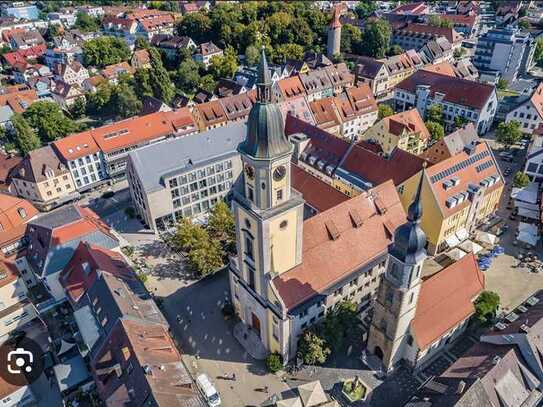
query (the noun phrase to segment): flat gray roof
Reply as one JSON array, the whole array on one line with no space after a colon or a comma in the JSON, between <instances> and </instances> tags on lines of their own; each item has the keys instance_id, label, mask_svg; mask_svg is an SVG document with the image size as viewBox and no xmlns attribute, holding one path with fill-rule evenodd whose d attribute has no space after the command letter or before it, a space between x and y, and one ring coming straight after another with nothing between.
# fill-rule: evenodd
<instances>
[{"instance_id":1,"label":"flat gray roof","mask_svg":"<svg viewBox=\"0 0 543 407\"><path fill-rule=\"evenodd\" d=\"M176 172L180 172L187 167L197 167L199 164L224 155L235 153L239 144L246 138L246 122L240 122L213 129L200 133L169 140L144 147L130 153L129 157L145 191L150 192L162 189L161 178L166 174L170 175Z\"/></svg>"}]
</instances>

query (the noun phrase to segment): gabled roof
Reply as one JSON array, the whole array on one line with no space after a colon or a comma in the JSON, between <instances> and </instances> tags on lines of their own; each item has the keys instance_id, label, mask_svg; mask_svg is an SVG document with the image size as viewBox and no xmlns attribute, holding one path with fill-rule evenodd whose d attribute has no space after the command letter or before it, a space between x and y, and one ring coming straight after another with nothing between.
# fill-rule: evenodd
<instances>
[{"instance_id":1,"label":"gabled roof","mask_svg":"<svg viewBox=\"0 0 543 407\"><path fill-rule=\"evenodd\" d=\"M1 152L0 153L0 190L4 188L10 181L12 171L13 171L22 160L22 158L18 156L14 155L7 155Z\"/></svg>"},{"instance_id":2,"label":"gabled roof","mask_svg":"<svg viewBox=\"0 0 543 407\"><path fill-rule=\"evenodd\" d=\"M271 281L289 312L318 294L324 293L335 285L347 279L366 264L385 254L391 241L393 232L397 227L405 222L405 213L393 183L387 182L344 202L305 221L303 227L302 263L276 277ZM361 223L357 228L352 219L360 219Z\"/></svg>"},{"instance_id":3,"label":"gabled roof","mask_svg":"<svg viewBox=\"0 0 543 407\"><path fill-rule=\"evenodd\" d=\"M44 44L34 46L5 54L3 56L7 63L12 67L18 63L26 64L28 59L33 59L42 56L46 51L48 47Z\"/></svg>"},{"instance_id":4,"label":"gabled roof","mask_svg":"<svg viewBox=\"0 0 543 407\"><path fill-rule=\"evenodd\" d=\"M341 86L345 86L353 83L354 79L354 75L350 71L345 63L340 63L333 65L327 66L323 68L326 72L331 82L333 87Z\"/></svg>"},{"instance_id":5,"label":"gabled roof","mask_svg":"<svg viewBox=\"0 0 543 407\"><path fill-rule=\"evenodd\" d=\"M414 318L411 324L412 333L419 348L423 350L439 339L450 330L469 317L475 312L473 301L483 290L485 286L485 277L478 267L476 257L472 254L468 254L461 259L423 281L421 287Z\"/></svg>"},{"instance_id":6,"label":"gabled roof","mask_svg":"<svg viewBox=\"0 0 543 407\"><path fill-rule=\"evenodd\" d=\"M391 179L396 187L415 174L422 170L425 160L408 152L398 148L394 149L388 158L382 156L365 148L360 144L356 144L346 156L341 164L341 168L375 185L379 185Z\"/></svg>"},{"instance_id":7,"label":"gabled roof","mask_svg":"<svg viewBox=\"0 0 543 407\"><path fill-rule=\"evenodd\" d=\"M384 65L384 61L379 61L374 58L369 57L365 56L359 56L356 60L357 65L356 66L356 72L358 76L366 78L375 79L377 75Z\"/></svg>"},{"instance_id":8,"label":"gabled roof","mask_svg":"<svg viewBox=\"0 0 543 407\"><path fill-rule=\"evenodd\" d=\"M382 119L386 130L391 134L399 137L405 133L408 134L418 133L420 139L428 141L431 136L424 122L417 109L413 107L413 109L388 116Z\"/></svg>"},{"instance_id":9,"label":"gabled roof","mask_svg":"<svg viewBox=\"0 0 543 407\"><path fill-rule=\"evenodd\" d=\"M315 100L309 104L317 125L324 129L340 125L340 120L336 112L334 104L334 97L329 97L321 99Z\"/></svg>"},{"instance_id":10,"label":"gabled roof","mask_svg":"<svg viewBox=\"0 0 543 407\"><path fill-rule=\"evenodd\" d=\"M248 92L230 96L225 98L219 99L220 103L221 103L228 120L235 120L239 118L247 116L256 99L256 90L252 90Z\"/></svg>"},{"instance_id":11,"label":"gabled roof","mask_svg":"<svg viewBox=\"0 0 543 407\"><path fill-rule=\"evenodd\" d=\"M12 92L0 95L0 106L9 106L14 113L21 113L25 111L31 104L38 100L38 95L34 89L30 89L26 90L22 90L17 92Z\"/></svg>"},{"instance_id":12,"label":"gabled roof","mask_svg":"<svg viewBox=\"0 0 543 407\"><path fill-rule=\"evenodd\" d=\"M108 79L116 78L119 74L124 73L131 75L136 71L126 62L120 62L120 63L109 65L102 69L101 75Z\"/></svg>"},{"instance_id":13,"label":"gabled roof","mask_svg":"<svg viewBox=\"0 0 543 407\"><path fill-rule=\"evenodd\" d=\"M349 197L318 178L312 175L292 162L291 169L292 187L303 195L306 204L310 206L319 212L323 212L336 206L349 199Z\"/></svg>"},{"instance_id":14,"label":"gabled roof","mask_svg":"<svg viewBox=\"0 0 543 407\"><path fill-rule=\"evenodd\" d=\"M205 127L213 125L218 123L222 123L227 121L227 117L220 100L216 100L196 105L194 108L199 114L205 126Z\"/></svg>"},{"instance_id":15,"label":"gabled roof","mask_svg":"<svg viewBox=\"0 0 543 407\"><path fill-rule=\"evenodd\" d=\"M101 150L90 132L84 132L82 133L73 134L60 139L53 142L52 145L58 153L65 161L69 161L99 152Z\"/></svg>"},{"instance_id":16,"label":"gabled roof","mask_svg":"<svg viewBox=\"0 0 543 407\"><path fill-rule=\"evenodd\" d=\"M440 27L428 24L424 24L412 23L398 30L394 35L402 34L403 35L422 34L432 38L444 36L451 44L457 43L462 40L462 37L454 28Z\"/></svg>"},{"instance_id":17,"label":"gabled roof","mask_svg":"<svg viewBox=\"0 0 543 407\"><path fill-rule=\"evenodd\" d=\"M373 94L371 90L367 84L363 83L359 83L358 85L346 89L345 92L355 112L365 114L379 110Z\"/></svg>"},{"instance_id":18,"label":"gabled roof","mask_svg":"<svg viewBox=\"0 0 543 407\"><path fill-rule=\"evenodd\" d=\"M396 86L396 88L415 94L417 85L426 85L430 86L430 96L435 98L435 93L438 92L445 94L443 98L445 101L478 109L482 109L495 91L495 87L490 85L459 78L454 78L450 76L424 70L418 70L412 75L405 79Z\"/></svg>"},{"instance_id":19,"label":"gabled roof","mask_svg":"<svg viewBox=\"0 0 543 407\"><path fill-rule=\"evenodd\" d=\"M32 204L32 203L24 199L1 193L0 194L0 247L3 247L12 243L22 238L25 233L27 223L38 215L38 211Z\"/></svg>"},{"instance_id":20,"label":"gabled roof","mask_svg":"<svg viewBox=\"0 0 543 407\"><path fill-rule=\"evenodd\" d=\"M147 49L141 49L134 51L132 58L132 60L141 66L145 65L150 63L150 57L149 53Z\"/></svg>"},{"instance_id":21,"label":"gabled roof","mask_svg":"<svg viewBox=\"0 0 543 407\"><path fill-rule=\"evenodd\" d=\"M441 211L445 218L461 210L471 202L467 199L470 184L475 188L487 188L487 193L503 186L504 182L492 151L486 142L481 142L467 151L465 150L427 168L426 172L431 190Z\"/></svg>"},{"instance_id":22,"label":"gabled roof","mask_svg":"<svg viewBox=\"0 0 543 407\"><path fill-rule=\"evenodd\" d=\"M202 56L206 56L220 53L222 50L216 45L211 41L209 42L203 43L198 46L196 52L202 55Z\"/></svg>"},{"instance_id":23,"label":"gabled roof","mask_svg":"<svg viewBox=\"0 0 543 407\"><path fill-rule=\"evenodd\" d=\"M293 76L279 80L276 84L278 87L283 97L283 98L287 99L296 97L305 96L306 94L305 89L299 77L297 76Z\"/></svg>"},{"instance_id":24,"label":"gabled roof","mask_svg":"<svg viewBox=\"0 0 543 407\"><path fill-rule=\"evenodd\" d=\"M324 69L316 69L304 74L300 72L299 76L300 80L304 86L307 93L309 94L318 92L332 87L331 81L326 73Z\"/></svg>"},{"instance_id":25,"label":"gabled roof","mask_svg":"<svg viewBox=\"0 0 543 407\"><path fill-rule=\"evenodd\" d=\"M45 146L29 152L17 167L12 171L12 177L30 182L39 182L47 180L47 173L50 169L54 177L64 174L68 174L69 170L61 163L53 150L51 146Z\"/></svg>"}]
</instances>

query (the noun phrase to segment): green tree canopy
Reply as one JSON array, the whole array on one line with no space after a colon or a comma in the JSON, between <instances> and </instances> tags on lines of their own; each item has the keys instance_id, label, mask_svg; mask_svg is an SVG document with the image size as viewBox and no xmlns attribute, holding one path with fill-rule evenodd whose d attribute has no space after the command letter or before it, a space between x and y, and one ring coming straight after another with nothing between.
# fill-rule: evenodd
<instances>
[{"instance_id":1,"label":"green tree canopy","mask_svg":"<svg viewBox=\"0 0 543 407\"><path fill-rule=\"evenodd\" d=\"M199 87L201 78L199 72L199 64L192 59L188 59L180 63L177 71L176 82L177 87L181 90L186 94L194 94Z\"/></svg>"},{"instance_id":2,"label":"green tree canopy","mask_svg":"<svg viewBox=\"0 0 543 407\"><path fill-rule=\"evenodd\" d=\"M42 146L39 138L34 131L26 119L21 115L22 114L17 113L12 116L11 120L13 127L15 135L15 143L21 154L25 155L29 152Z\"/></svg>"},{"instance_id":3,"label":"green tree canopy","mask_svg":"<svg viewBox=\"0 0 543 407\"><path fill-rule=\"evenodd\" d=\"M341 51L347 53L359 53L362 48L362 33L360 29L350 24L343 24L341 32Z\"/></svg>"},{"instance_id":4,"label":"green tree canopy","mask_svg":"<svg viewBox=\"0 0 543 407\"><path fill-rule=\"evenodd\" d=\"M530 182L528 175L521 171L517 171L519 172L516 172L513 179L513 183L514 187L519 188L523 188L527 186Z\"/></svg>"},{"instance_id":5,"label":"green tree canopy","mask_svg":"<svg viewBox=\"0 0 543 407\"><path fill-rule=\"evenodd\" d=\"M348 339L358 337L361 333L361 323L358 317L357 306L356 304L350 301L342 301L334 306L334 307L331 311L327 313L323 326L324 339L333 347L334 351L341 351L348 343Z\"/></svg>"},{"instance_id":6,"label":"green tree canopy","mask_svg":"<svg viewBox=\"0 0 543 407\"><path fill-rule=\"evenodd\" d=\"M304 52L304 48L300 45L293 43L289 43L287 44L282 44L275 48L275 54L274 61L278 63L283 63L284 61L289 59L300 60L303 58Z\"/></svg>"},{"instance_id":7,"label":"green tree canopy","mask_svg":"<svg viewBox=\"0 0 543 407\"><path fill-rule=\"evenodd\" d=\"M367 22L363 32L363 51L365 55L376 58L381 58L385 57L386 53L390 46L390 42L392 33L391 27L387 21L383 19L378 19Z\"/></svg>"},{"instance_id":8,"label":"green tree canopy","mask_svg":"<svg viewBox=\"0 0 543 407\"><path fill-rule=\"evenodd\" d=\"M519 20L517 24L519 28L523 30L527 30L530 29L531 26L529 21L525 19Z\"/></svg>"},{"instance_id":9,"label":"green tree canopy","mask_svg":"<svg viewBox=\"0 0 543 407\"><path fill-rule=\"evenodd\" d=\"M322 364L325 362L331 351L325 340L317 335L316 333L310 330L306 330L303 334L300 340L298 348L298 352L302 358L305 364L311 365Z\"/></svg>"},{"instance_id":10,"label":"green tree canopy","mask_svg":"<svg viewBox=\"0 0 543 407\"><path fill-rule=\"evenodd\" d=\"M378 105L378 119L380 120L386 117L393 115L394 113L393 109L389 106L389 105L382 103Z\"/></svg>"},{"instance_id":11,"label":"green tree canopy","mask_svg":"<svg viewBox=\"0 0 543 407\"><path fill-rule=\"evenodd\" d=\"M77 14L76 21L74 27L78 29L83 32L97 32L100 28L100 20L92 17L85 13L79 12Z\"/></svg>"},{"instance_id":12,"label":"green tree canopy","mask_svg":"<svg viewBox=\"0 0 543 407\"><path fill-rule=\"evenodd\" d=\"M476 317L481 323L486 324L490 323L492 319L495 315L497 310L500 303L500 298L498 294L494 292L490 291L483 291L476 300L475 303Z\"/></svg>"},{"instance_id":13,"label":"green tree canopy","mask_svg":"<svg viewBox=\"0 0 543 407\"><path fill-rule=\"evenodd\" d=\"M429 106L426 112L426 117L429 122L434 122L443 125L443 108L441 105L433 104Z\"/></svg>"},{"instance_id":14,"label":"green tree canopy","mask_svg":"<svg viewBox=\"0 0 543 407\"><path fill-rule=\"evenodd\" d=\"M227 47L224 52L224 56L215 56L211 58L211 64L209 68L209 72L213 75L213 77L217 80L221 78L232 78L238 67L238 62L237 55L233 47Z\"/></svg>"},{"instance_id":15,"label":"green tree canopy","mask_svg":"<svg viewBox=\"0 0 543 407\"><path fill-rule=\"evenodd\" d=\"M201 77L199 83L199 88L207 92L212 93L215 89L217 84L215 80L211 74L208 74Z\"/></svg>"},{"instance_id":16,"label":"green tree canopy","mask_svg":"<svg viewBox=\"0 0 543 407\"><path fill-rule=\"evenodd\" d=\"M32 104L23 114L28 123L37 131L38 135L43 142L53 141L66 136L67 135L78 131L79 127L75 122L64 115L58 104L48 101L39 101Z\"/></svg>"},{"instance_id":17,"label":"green tree canopy","mask_svg":"<svg viewBox=\"0 0 543 407\"><path fill-rule=\"evenodd\" d=\"M387 52L387 55L392 56L399 55L403 53L404 51L402 47L398 45L392 45Z\"/></svg>"},{"instance_id":18,"label":"green tree canopy","mask_svg":"<svg viewBox=\"0 0 543 407\"><path fill-rule=\"evenodd\" d=\"M149 50L150 58L150 82L153 93L156 98L161 100L169 105L175 94L175 89L169 77L168 73L164 67L162 61L160 54L156 48L152 48Z\"/></svg>"},{"instance_id":19,"label":"green tree canopy","mask_svg":"<svg viewBox=\"0 0 543 407\"><path fill-rule=\"evenodd\" d=\"M134 76L134 89L138 97L142 99L147 96L153 96L153 90L150 83L150 76L149 69L145 68L140 68L135 71Z\"/></svg>"},{"instance_id":20,"label":"green tree canopy","mask_svg":"<svg viewBox=\"0 0 543 407\"><path fill-rule=\"evenodd\" d=\"M498 81L497 85L497 89L502 90L506 90L508 86L508 81L506 79L502 78L501 77Z\"/></svg>"},{"instance_id":21,"label":"green tree canopy","mask_svg":"<svg viewBox=\"0 0 543 407\"><path fill-rule=\"evenodd\" d=\"M78 119L84 116L86 111L86 101L84 97L78 97L69 109L70 114L72 118L77 119Z\"/></svg>"},{"instance_id":22,"label":"green tree canopy","mask_svg":"<svg viewBox=\"0 0 543 407\"><path fill-rule=\"evenodd\" d=\"M365 19L368 17L377 10L377 6L376 2L369 0L361 0L363 1L359 1L355 9L355 12L360 19Z\"/></svg>"},{"instance_id":23,"label":"green tree canopy","mask_svg":"<svg viewBox=\"0 0 543 407\"><path fill-rule=\"evenodd\" d=\"M101 114L107 114L107 111L110 107L110 103L112 96L114 92L114 86L108 82L98 84L96 92L87 95L87 112L94 115Z\"/></svg>"},{"instance_id":24,"label":"green tree canopy","mask_svg":"<svg viewBox=\"0 0 543 407\"><path fill-rule=\"evenodd\" d=\"M142 102L138 98L133 88L126 83L121 83L115 88L114 99L114 105L116 108L117 116L124 119L139 114L142 108Z\"/></svg>"},{"instance_id":25,"label":"green tree canopy","mask_svg":"<svg viewBox=\"0 0 543 407\"><path fill-rule=\"evenodd\" d=\"M181 19L177 25L177 31L180 36L188 36L193 39L196 43L200 43L205 42L210 40L209 35L211 28L211 20L207 15L203 13L198 12L194 13L187 14Z\"/></svg>"},{"instance_id":26,"label":"green tree canopy","mask_svg":"<svg viewBox=\"0 0 543 407\"><path fill-rule=\"evenodd\" d=\"M513 121L500 123L496 131L496 140L502 144L507 148L509 148L520 141L522 137L522 133L520 129L520 123L514 120Z\"/></svg>"},{"instance_id":27,"label":"green tree canopy","mask_svg":"<svg viewBox=\"0 0 543 407\"><path fill-rule=\"evenodd\" d=\"M443 125L437 122L431 121L426 121L425 124L427 128L430 133L432 140L435 141L439 140L443 138L445 134L444 130Z\"/></svg>"},{"instance_id":28,"label":"green tree canopy","mask_svg":"<svg viewBox=\"0 0 543 407\"><path fill-rule=\"evenodd\" d=\"M249 66L255 66L258 64L260 57L260 53L258 49L258 48L253 45L250 45L246 47L245 52L245 63Z\"/></svg>"},{"instance_id":29,"label":"green tree canopy","mask_svg":"<svg viewBox=\"0 0 543 407\"><path fill-rule=\"evenodd\" d=\"M128 60L131 54L130 50L123 39L109 36L103 36L85 42L82 47L83 49L83 59L86 66L94 66L102 68L108 65L115 64Z\"/></svg>"},{"instance_id":30,"label":"green tree canopy","mask_svg":"<svg viewBox=\"0 0 543 407\"><path fill-rule=\"evenodd\" d=\"M442 18L438 15L433 15L429 16L428 21L429 25L446 28L451 28L454 26L453 25L452 21Z\"/></svg>"},{"instance_id":31,"label":"green tree canopy","mask_svg":"<svg viewBox=\"0 0 543 407\"><path fill-rule=\"evenodd\" d=\"M454 121L455 128L457 128L457 129L462 127L470 121L466 118L462 116L455 116Z\"/></svg>"},{"instance_id":32,"label":"green tree canopy","mask_svg":"<svg viewBox=\"0 0 543 407\"><path fill-rule=\"evenodd\" d=\"M214 206L209 215L207 229L211 238L221 243L224 250L228 253L233 254L236 249L235 223L233 215L228 206L224 201L220 201Z\"/></svg>"},{"instance_id":33,"label":"green tree canopy","mask_svg":"<svg viewBox=\"0 0 543 407\"><path fill-rule=\"evenodd\" d=\"M461 59L466 53L466 49L463 47L459 47L455 49L453 53L453 57L456 59Z\"/></svg>"}]
</instances>

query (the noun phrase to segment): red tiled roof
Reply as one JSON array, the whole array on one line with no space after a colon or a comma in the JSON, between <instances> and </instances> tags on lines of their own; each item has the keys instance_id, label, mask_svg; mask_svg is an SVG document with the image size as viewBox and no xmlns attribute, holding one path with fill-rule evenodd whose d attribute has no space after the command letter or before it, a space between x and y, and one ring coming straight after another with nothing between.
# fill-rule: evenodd
<instances>
[{"instance_id":1,"label":"red tiled roof","mask_svg":"<svg viewBox=\"0 0 543 407\"><path fill-rule=\"evenodd\" d=\"M365 113L373 112L379 110L373 94L369 86L365 83L361 83L356 86L348 88L345 91L355 111Z\"/></svg>"},{"instance_id":2,"label":"red tiled roof","mask_svg":"<svg viewBox=\"0 0 543 407\"><path fill-rule=\"evenodd\" d=\"M291 167L292 187L301 193L307 204L319 212L322 212L334 207L349 199L349 197L304 170L293 163Z\"/></svg>"},{"instance_id":3,"label":"red tiled roof","mask_svg":"<svg viewBox=\"0 0 543 407\"><path fill-rule=\"evenodd\" d=\"M19 240L24 236L27 222L34 218L39 212L30 202L24 199L1 193L0 194L0 247L6 246Z\"/></svg>"},{"instance_id":4,"label":"red tiled roof","mask_svg":"<svg viewBox=\"0 0 543 407\"><path fill-rule=\"evenodd\" d=\"M424 350L435 341L475 312L473 302L485 287L485 277L478 267L474 254L468 254L463 258L423 281L421 287L414 319L411 324L412 332L419 348Z\"/></svg>"},{"instance_id":5,"label":"red tiled roof","mask_svg":"<svg viewBox=\"0 0 543 407\"><path fill-rule=\"evenodd\" d=\"M419 137L423 140L429 140L431 136L422 118L415 107L414 109L394 114L383 119L385 126L388 130L388 132L396 136L400 136L405 128L408 134L419 133Z\"/></svg>"},{"instance_id":6,"label":"red tiled roof","mask_svg":"<svg viewBox=\"0 0 543 407\"><path fill-rule=\"evenodd\" d=\"M26 64L28 59L36 58L42 56L46 51L48 47L44 44L40 44L38 45L16 51L7 53L3 55L4 58L9 65L13 67L15 64L20 63Z\"/></svg>"},{"instance_id":7,"label":"red tiled roof","mask_svg":"<svg viewBox=\"0 0 543 407\"><path fill-rule=\"evenodd\" d=\"M425 160L399 148L393 150L390 157L386 158L364 148L360 145L355 145L345 159L341 166L344 169L370 182L376 186L391 179L396 187L415 174L422 170Z\"/></svg>"},{"instance_id":8,"label":"red tiled roof","mask_svg":"<svg viewBox=\"0 0 543 407\"><path fill-rule=\"evenodd\" d=\"M225 122L227 121L227 117L220 100L215 100L209 102L196 105L194 109L198 111L203 122L206 127L215 124Z\"/></svg>"},{"instance_id":9,"label":"red tiled roof","mask_svg":"<svg viewBox=\"0 0 543 407\"><path fill-rule=\"evenodd\" d=\"M340 125L340 120L336 112L334 104L334 97L329 97L321 99L310 102L310 107L314 117L317 125L322 128L328 128Z\"/></svg>"},{"instance_id":10,"label":"red tiled roof","mask_svg":"<svg viewBox=\"0 0 543 407\"><path fill-rule=\"evenodd\" d=\"M441 210L445 217L457 212L471 203L467 198L461 203L451 208L447 207L446 200L462 192L466 192L469 184L477 185L486 178L493 175L499 176L499 180L493 185L487 189L487 193L496 189L504 185L503 180L497 167L496 161L491 150L485 142L480 142L471 154L463 151L440 162L434 164L425 171L432 189L433 194ZM458 185L449 187L445 189L444 182L456 177L459 181ZM485 157L468 164L469 159L478 154L485 154ZM433 176L441 178L433 182L431 181ZM442 177L438 174L448 171L446 175ZM451 169L457 165L460 167L454 171ZM460 163L467 163L466 165L460 165Z\"/></svg>"},{"instance_id":11,"label":"red tiled roof","mask_svg":"<svg viewBox=\"0 0 543 407\"><path fill-rule=\"evenodd\" d=\"M454 78L450 76L424 70L419 70L401 82L395 87L415 94L417 85L430 85L430 97L434 97L435 92L440 92L444 94L445 101L475 108L482 109L495 90L494 86L484 84L469 80L458 78Z\"/></svg>"},{"instance_id":12,"label":"red tiled roof","mask_svg":"<svg viewBox=\"0 0 543 407\"><path fill-rule=\"evenodd\" d=\"M462 36L453 28L441 27L436 26L427 24L422 24L412 23L414 24L409 24L405 27L398 30L398 32L405 33L426 34L435 37L445 37L452 44L457 43L462 40Z\"/></svg>"},{"instance_id":13,"label":"red tiled roof","mask_svg":"<svg viewBox=\"0 0 543 407\"><path fill-rule=\"evenodd\" d=\"M9 156L0 152L0 190L3 184L5 186L9 181L9 177L12 170L22 161L22 157L11 155Z\"/></svg>"},{"instance_id":14,"label":"red tiled roof","mask_svg":"<svg viewBox=\"0 0 543 407\"><path fill-rule=\"evenodd\" d=\"M422 68L423 69L427 71L449 76L453 77L457 77L453 66L448 62L440 62L442 63L428 65Z\"/></svg>"},{"instance_id":15,"label":"red tiled roof","mask_svg":"<svg viewBox=\"0 0 543 407\"><path fill-rule=\"evenodd\" d=\"M414 15L423 14L428 10L428 6L426 6L424 2L414 2L416 3L412 3L404 4L399 6L393 10L392 9L392 13L399 14L410 14Z\"/></svg>"},{"instance_id":16,"label":"red tiled roof","mask_svg":"<svg viewBox=\"0 0 543 407\"><path fill-rule=\"evenodd\" d=\"M13 92L0 95L0 106L8 105L15 113L21 113L25 111L27 107L31 105L34 102L38 100L38 96L34 88L29 90L24 90L17 92Z\"/></svg>"},{"instance_id":17,"label":"red tiled roof","mask_svg":"<svg viewBox=\"0 0 543 407\"><path fill-rule=\"evenodd\" d=\"M308 300L315 295L323 292L351 274L370 261L386 253L392 237L385 226L385 222L394 229L405 222L405 213L392 181L372 188L371 192L379 199L386 210L378 210L374 200L365 192L305 221L303 225L303 242L302 263L274 278L273 283L286 307L290 310ZM331 239L327 226L333 223L340 234L335 240ZM357 228L353 225L353 215L361 219L363 223Z\"/></svg>"},{"instance_id":18,"label":"red tiled roof","mask_svg":"<svg viewBox=\"0 0 543 407\"><path fill-rule=\"evenodd\" d=\"M476 14L469 14L465 15L461 14L440 14L438 15L441 19L452 22L455 25L465 26L469 27L473 27L475 25L477 16Z\"/></svg>"},{"instance_id":19,"label":"red tiled roof","mask_svg":"<svg viewBox=\"0 0 543 407\"><path fill-rule=\"evenodd\" d=\"M93 284L97 276L97 270L104 271L121 278L125 277L134 278L134 273L125 261L121 254L101 247L84 242L80 242L69 262L60 274L59 280L66 291L71 301L76 303ZM88 263L88 271L84 269L83 263Z\"/></svg>"},{"instance_id":20,"label":"red tiled roof","mask_svg":"<svg viewBox=\"0 0 543 407\"><path fill-rule=\"evenodd\" d=\"M101 71L101 75L108 79L115 78L121 73L133 74L135 69L131 67L128 63L129 62L122 62L120 63L107 66Z\"/></svg>"},{"instance_id":21,"label":"red tiled roof","mask_svg":"<svg viewBox=\"0 0 543 407\"><path fill-rule=\"evenodd\" d=\"M96 143L90 132L84 132L67 136L52 143L55 149L65 160L69 161L99 152L100 148Z\"/></svg>"},{"instance_id":22,"label":"red tiled roof","mask_svg":"<svg viewBox=\"0 0 543 407\"><path fill-rule=\"evenodd\" d=\"M278 81L277 84L281 92L282 96L286 99L297 97L305 95L305 89L299 77L297 76L293 76L291 77L285 78Z\"/></svg>"}]
</instances>

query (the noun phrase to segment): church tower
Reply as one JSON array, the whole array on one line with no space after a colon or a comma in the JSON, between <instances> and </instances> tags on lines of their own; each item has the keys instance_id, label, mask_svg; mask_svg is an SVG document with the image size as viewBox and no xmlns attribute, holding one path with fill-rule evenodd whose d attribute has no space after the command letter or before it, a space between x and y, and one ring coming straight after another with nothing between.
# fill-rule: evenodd
<instances>
[{"instance_id":1,"label":"church tower","mask_svg":"<svg viewBox=\"0 0 543 407\"><path fill-rule=\"evenodd\" d=\"M410 331L411 322L415 316L417 303L422 281L421 276L422 268L426 255L426 237L420 226L422 211L421 192L425 171L423 170L414 199L408 209L407 222L395 230L394 240L389 249L387 269L380 283L368 339L367 350L381 359L386 371L391 371L400 360L412 361L415 355L411 355L413 340Z\"/></svg>"},{"instance_id":2,"label":"church tower","mask_svg":"<svg viewBox=\"0 0 543 407\"><path fill-rule=\"evenodd\" d=\"M327 46L327 56L330 60L336 55L340 53L341 37L341 28L342 26L340 20L341 12L340 5L336 5L333 10L333 14L332 19L328 29Z\"/></svg>"},{"instance_id":3,"label":"church tower","mask_svg":"<svg viewBox=\"0 0 543 407\"><path fill-rule=\"evenodd\" d=\"M286 357L286 346L283 342L281 320L286 318L281 312L281 304L270 283L271 279L301 263L302 256L303 198L291 190L291 156L294 148L285 135L282 115L274 99L271 77L264 49L262 49L257 85L257 99L248 116L246 141L238 147L244 167L243 178L243 192L236 194L233 204L234 215L236 223L237 255L231 266L230 280L233 305L242 321L257 334L268 351L278 351Z\"/></svg>"}]
</instances>

